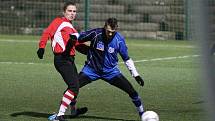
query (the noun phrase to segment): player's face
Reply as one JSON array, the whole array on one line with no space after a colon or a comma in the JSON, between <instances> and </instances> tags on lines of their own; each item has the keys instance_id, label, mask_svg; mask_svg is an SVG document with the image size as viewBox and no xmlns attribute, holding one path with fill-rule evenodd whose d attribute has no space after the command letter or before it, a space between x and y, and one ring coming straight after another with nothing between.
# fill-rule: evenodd
<instances>
[{"instance_id":1,"label":"player's face","mask_svg":"<svg viewBox=\"0 0 215 121\"><path fill-rule=\"evenodd\" d=\"M117 30L113 29L108 25L106 26L105 27L105 32L107 39L108 39L112 38L114 34L116 31Z\"/></svg>"},{"instance_id":2,"label":"player's face","mask_svg":"<svg viewBox=\"0 0 215 121\"><path fill-rule=\"evenodd\" d=\"M69 5L69 7L68 5L66 9L63 13L65 18L66 18L71 21L75 19L76 17L76 12L77 10L76 6L72 5Z\"/></svg>"}]
</instances>

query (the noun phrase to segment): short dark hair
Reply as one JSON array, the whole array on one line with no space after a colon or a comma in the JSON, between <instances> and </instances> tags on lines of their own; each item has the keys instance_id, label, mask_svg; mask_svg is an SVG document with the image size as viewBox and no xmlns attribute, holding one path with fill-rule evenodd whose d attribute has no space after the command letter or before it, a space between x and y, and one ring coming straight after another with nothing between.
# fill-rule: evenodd
<instances>
[{"instance_id":1,"label":"short dark hair","mask_svg":"<svg viewBox=\"0 0 215 121\"><path fill-rule=\"evenodd\" d=\"M105 22L105 26L109 25L112 29L117 29L118 25L118 20L115 18L108 18Z\"/></svg>"},{"instance_id":2,"label":"short dark hair","mask_svg":"<svg viewBox=\"0 0 215 121\"><path fill-rule=\"evenodd\" d=\"M67 11L66 10L69 5L73 5L76 6L76 5L75 1L69 1L65 2L65 3L63 7L63 11Z\"/></svg>"}]
</instances>

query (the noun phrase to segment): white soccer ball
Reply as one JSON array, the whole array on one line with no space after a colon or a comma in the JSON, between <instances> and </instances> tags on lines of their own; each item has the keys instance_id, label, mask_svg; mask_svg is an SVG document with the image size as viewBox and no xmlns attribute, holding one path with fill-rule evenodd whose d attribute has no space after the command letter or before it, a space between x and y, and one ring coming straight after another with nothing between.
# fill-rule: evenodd
<instances>
[{"instance_id":1,"label":"white soccer ball","mask_svg":"<svg viewBox=\"0 0 215 121\"><path fill-rule=\"evenodd\" d=\"M153 111L148 111L144 112L144 113L141 117L141 121L159 121L159 117L157 113Z\"/></svg>"}]
</instances>

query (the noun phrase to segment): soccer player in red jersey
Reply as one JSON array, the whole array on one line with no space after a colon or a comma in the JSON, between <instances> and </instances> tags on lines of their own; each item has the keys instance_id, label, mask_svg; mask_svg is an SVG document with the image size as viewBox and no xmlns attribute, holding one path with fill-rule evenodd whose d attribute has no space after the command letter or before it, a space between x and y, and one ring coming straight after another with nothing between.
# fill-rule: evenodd
<instances>
[{"instance_id":1,"label":"soccer player in red jersey","mask_svg":"<svg viewBox=\"0 0 215 121\"><path fill-rule=\"evenodd\" d=\"M58 113L53 115L48 118L50 120L54 120L65 121L65 119L64 115L66 111L66 110L72 101L76 100L76 98L79 92L78 74L74 60L75 58L75 45L79 45L76 39L74 38L70 38L70 35L75 35L77 39L79 35L76 29L73 27L72 22L76 17L76 10L77 10L76 6L74 2L67 2L64 4L63 11L63 17L56 17L44 31L41 37L39 44L39 48L37 52L38 57L43 60L43 57L45 49L47 42L50 38L52 50L54 54L54 65L57 71L60 73L68 87L65 91L62 99ZM87 112L87 108L79 108L81 109L76 109L76 115L82 114Z\"/></svg>"}]
</instances>

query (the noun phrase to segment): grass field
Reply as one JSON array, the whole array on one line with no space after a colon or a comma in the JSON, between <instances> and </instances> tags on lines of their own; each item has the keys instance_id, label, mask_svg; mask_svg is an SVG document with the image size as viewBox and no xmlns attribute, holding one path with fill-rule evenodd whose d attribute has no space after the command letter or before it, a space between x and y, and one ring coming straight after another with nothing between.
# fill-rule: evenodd
<instances>
[{"instance_id":1,"label":"grass field","mask_svg":"<svg viewBox=\"0 0 215 121\"><path fill-rule=\"evenodd\" d=\"M122 71L140 94L145 105L146 110L152 110L158 113L160 117L160 121L207 121L206 114L203 108L204 100L201 95L200 81L198 72L199 66L199 58L198 53L193 50L197 50L190 41L167 41L127 40L130 57L132 57L139 72L145 78L145 85L142 89L130 75L123 63L120 63L120 67ZM50 42L47 46L45 56L43 60L39 60L36 54L39 37L23 36L12 36L0 35L0 117L0 121L46 121L49 115L57 111L59 101L61 100L62 94L66 86L62 80L60 75L55 71L53 64L53 55L50 48ZM101 80L97 81L81 89L78 101L78 106L87 106L89 110L87 114L74 119L67 119L73 121L139 121L139 118L133 105L127 95L114 87L110 86ZM84 63L85 56L77 54L76 59L78 70L80 70Z\"/></svg>"}]
</instances>

